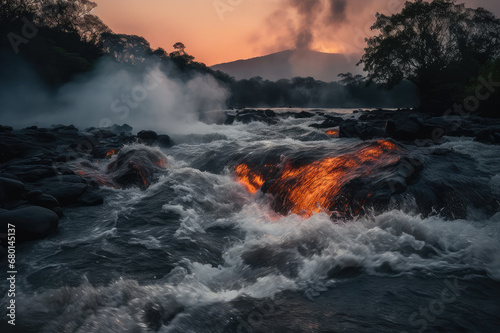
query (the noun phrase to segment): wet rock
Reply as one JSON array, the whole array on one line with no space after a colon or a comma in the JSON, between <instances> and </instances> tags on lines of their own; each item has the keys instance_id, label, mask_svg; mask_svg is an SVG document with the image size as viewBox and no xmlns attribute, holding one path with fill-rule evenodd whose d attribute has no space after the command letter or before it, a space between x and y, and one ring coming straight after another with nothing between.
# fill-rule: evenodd
<instances>
[{"instance_id":1,"label":"wet rock","mask_svg":"<svg viewBox=\"0 0 500 333\"><path fill-rule=\"evenodd\" d=\"M488 129L484 129L479 132L475 138L475 141L488 144L500 144L500 129L490 128Z\"/></svg>"},{"instance_id":2,"label":"wet rock","mask_svg":"<svg viewBox=\"0 0 500 333\"><path fill-rule=\"evenodd\" d=\"M43 165L26 165L22 166L18 166L8 167L4 170L15 175L21 180L25 182L35 182L41 179L55 175L55 170L51 167Z\"/></svg>"},{"instance_id":3,"label":"wet rock","mask_svg":"<svg viewBox=\"0 0 500 333\"><path fill-rule=\"evenodd\" d=\"M85 206L89 205L92 206L98 204L97 202L102 202L102 196L100 201L94 196L89 197L89 193L95 191L94 186L97 186L93 182L75 175L61 175L49 178L41 181L36 184L43 192L55 198L59 202L61 206ZM100 196L98 193L96 196Z\"/></svg>"},{"instance_id":4,"label":"wet rock","mask_svg":"<svg viewBox=\"0 0 500 333\"><path fill-rule=\"evenodd\" d=\"M173 146L174 144L174 143L168 135L158 135L158 140L157 140L160 147L165 148L169 148Z\"/></svg>"},{"instance_id":5,"label":"wet rock","mask_svg":"<svg viewBox=\"0 0 500 333\"><path fill-rule=\"evenodd\" d=\"M107 157L110 157L118 153L120 148L118 144L114 143L103 143L93 147L93 148L91 152L91 157L99 159L103 159Z\"/></svg>"},{"instance_id":6,"label":"wet rock","mask_svg":"<svg viewBox=\"0 0 500 333\"><path fill-rule=\"evenodd\" d=\"M46 194L40 194L40 195L32 199L28 199L30 203L34 205L39 206L50 209L52 209L56 207L60 207L60 204L56 198L50 195Z\"/></svg>"},{"instance_id":7,"label":"wet rock","mask_svg":"<svg viewBox=\"0 0 500 333\"><path fill-rule=\"evenodd\" d=\"M137 133L137 137L142 140L157 140L158 138L158 136L156 132L149 130L144 130Z\"/></svg>"},{"instance_id":8,"label":"wet rock","mask_svg":"<svg viewBox=\"0 0 500 333\"><path fill-rule=\"evenodd\" d=\"M339 121L339 119L327 119L320 124L313 124L309 126L315 128L319 129L323 129L337 127L343 122L343 119L341 117Z\"/></svg>"},{"instance_id":9,"label":"wet rock","mask_svg":"<svg viewBox=\"0 0 500 333\"><path fill-rule=\"evenodd\" d=\"M94 191L89 191L88 188L87 188L82 195L78 198L77 202L79 205L86 206L95 206L100 205L104 203L104 199L103 196L98 193Z\"/></svg>"},{"instance_id":10,"label":"wet rock","mask_svg":"<svg viewBox=\"0 0 500 333\"><path fill-rule=\"evenodd\" d=\"M277 116L275 112L271 110L254 110L248 109L250 110L245 110L239 111L235 114L227 115L225 123L227 125L233 124L236 121L241 122L245 124L248 124L252 122L263 122L272 125L277 123Z\"/></svg>"},{"instance_id":11,"label":"wet rock","mask_svg":"<svg viewBox=\"0 0 500 333\"><path fill-rule=\"evenodd\" d=\"M131 187L138 187L142 189L148 188L154 179L156 173L163 170L166 166L166 158L161 152L150 149L132 149L127 151L120 151L116 159L108 165L107 172L112 178L114 182L124 188Z\"/></svg>"},{"instance_id":12,"label":"wet rock","mask_svg":"<svg viewBox=\"0 0 500 333\"><path fill-rule=\"evenodd\" d=\"M177 302L172 300L163 306L160 302L150 302L145 305L144 310L144 315L143 319L147 324L150 330L155 331L159 331L163 325L167 326L175 317L178 313L184 310L183 306Z\"/></svg>"},{"instance_id":13,"label":"wet rock","mask_svg":"<svg viewBox=\"0 0 500 333\"><path fill-rule=\"evenodd\" d=\"M27 198L25 199L31 201L36 199L37 198L41 195L43 194L43 192L39 190L34 190L30 191L23 197Z\"/></svg>"},{"instance_id":14,"label":"wet rock","mask_svg":"<svg viewBox=\"0 0 500 333\"><path fill-rule=\"evenodd\" d=\"M109 129L109 130L118 135L127 135L132 133L133 128L127 124L120 125L114 124Z\"/></svg>"},{"instance_id":15,"label":"wet rock","mask_svg":"<svg viewBox=\"0 0 500 333\"><path fill-rule=\"evenodd\" d=\"M26 190L25 186L22 182L8 178L0 177L0 204L6 201L11 200L16 200L21 198Z\"/></svg>"},{"instance_id":16,"label":"wet rock","mask_svg":"<svg viewBox=\"0 0 500 333\"><path fill-rule=\"evenodd\" d=\"M444 128L440 124L441 122L436 118L431 118L432 122L428 122L421 114L411 114L405 120L404 118L392 119L386 120L385 129L387 136L400 141L407 141L426 140L430 142L438 143L441 139L445 132Z\"/></svg>"},{"instance_id":17,"label":"wet rock","mask_svg":"<svg viewBox=\"0 0 500 333\"><path fill-rule=\"evenodd\" d=\"M353 120L349 119L340 125L339 130L339 137L342 138L359 138L363 129L356 120Z\"/></svg>"},{"instance_id":18,"label":"wet rock","mask_svg":"<svg viewBox=\"0 0 500 333\"><path fill-rule=\"evenodd\" d=\"M315 116L315 114L310 112L304 111L299 112L301 113L294 113L293 116L294 118L299 119L311 118Z\"/></svg>"},{"instance_id":19,"label":"wet rock","mask_svg":"<svg viewBox=\"0 0 500 333\"><path fill-rule=\"evenodd\" d=\"M47 237L57 229L59 218L56 213L46 208L38 207L32 206L34 207L27 207L0 213L0 233L4 235L0 236L1 241L5 244L8 224L12 224L15 225L16 233L16 242L19 242L35 240Z\"/></svg>"}]
</instances>

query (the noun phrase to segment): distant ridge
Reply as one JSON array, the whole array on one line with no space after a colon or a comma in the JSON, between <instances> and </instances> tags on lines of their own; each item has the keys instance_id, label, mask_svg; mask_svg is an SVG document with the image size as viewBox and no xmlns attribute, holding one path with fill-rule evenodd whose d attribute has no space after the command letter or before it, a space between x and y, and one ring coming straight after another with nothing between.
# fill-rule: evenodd
<instances>
[{"instance_id":1,"label":"distant ridge","mask_svg":"<svg viewBox=\"0 0 500 333\"><path fill-rule=\"evenodd\" d=\"M211 68L215 70L219 70L233 76L237 79L246 79L258 76L274 81L281 79L289 79L297 76L306 77L311 76L318 80L329 82L338 80L337 74L341 73L350 72L354 74L362 74L362 68L355 66L361 56L318 52L314 51L300 49L302 50L287 50L263 56L214 65Z\"/></svg>"}]
</instances>

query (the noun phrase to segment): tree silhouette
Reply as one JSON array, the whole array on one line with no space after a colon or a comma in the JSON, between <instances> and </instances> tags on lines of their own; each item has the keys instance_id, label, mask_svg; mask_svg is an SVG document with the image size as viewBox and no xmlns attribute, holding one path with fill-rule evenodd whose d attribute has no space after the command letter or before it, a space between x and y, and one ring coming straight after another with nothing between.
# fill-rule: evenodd
<instances>
[{"instance_id":1,"label":"tree silhouette","mask_svg":"<svg viewBox=\"0 0 500 333\"><path fill-rule=\"evenodd\" d=\"M342 79L338 82L347 87L351 88L360 86L364 83L365 79L366 78L362 75L358 74L357 75L353 75L353 74L349 72L347 73L341 73L337 75Z\"/></svg>"},{"instance_id":2,"label":"tree silhouette","mask_svg":"<svg viewBox=\"0 0 500 333\"><path fill-rule=\"evenodd\" d=\"M190 65L194 63L194 61L195 57L190 55L185 52L185 48L186 48L184 44L180 42L178 42L173 45L174 51L168 56L182 69L186 68L185 67Z\"/></svg>"},{"instance_id":3,"label":"tree silhouette","mask_svg":"<svg viewBox=\"0 0 500 333\"><path fill-rule=\"evenodd\" d=\"M471 76L475 75L480 67L499 54L500 47L500 21L490 12L482 8L470 9L452 0L435 0L431 2L417 0L413 2L408 1L400 13L390 16L376 14L377 19L372 29L380 32L377 36L367 39L368 46L360 62L368 73L369 82L379 82L390 88L406 79L414 83L420 91L421 107L429 111L436 108L446 95L450 96L462 91L465 83Z\"/></svg>"}]
</instances>

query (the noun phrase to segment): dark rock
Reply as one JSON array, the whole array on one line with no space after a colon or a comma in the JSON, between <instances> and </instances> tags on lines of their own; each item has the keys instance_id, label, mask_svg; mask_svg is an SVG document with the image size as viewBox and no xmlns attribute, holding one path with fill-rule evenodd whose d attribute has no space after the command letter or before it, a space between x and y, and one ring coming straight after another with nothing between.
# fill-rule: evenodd
<instances>
[{"instance_id":1,"label":"dark rock","mask_svg":"<svg viewBox=\"0 0 500 333\"><path fill-rule=\"evenodd\" d=\"M104 203L104 199L103 196L98 193L94 191L85 191L78 199L78 204L85 206L93 206L100 205Z\"/></svg>"},{"instance_id":2,"label":"dark rock","mask_svg":"<svg viewBox=\"0 0 500 333\"><path fill-rule=\"evenodd\" d=\"M11 148L11 147L5 144L1 143L0 144L0 163L9 161L17 155Z\"/></svg>"},{"instance_id":3,"label":"dark rock","mask_svg":"<svg viewBox=\"0 0 500 333\"><path fill-rule=\"evenodd\" d=\"M5 244L8 224L15 225L16 235L16 242L30 241L47 237L57 229L59 219L56 213L48 209L40 207L27 207L0 213L0 230L2 243Z\"/></svg>"},{"instance_id":4,"label":"dark rock","mask_svg":"<svg viewBox=\"0 0 500 333\"><path fill-rule=\"evenodd\" d=\"M96 144L101 141L105 139L112 138L117 136L117 134L112 131L108 129L102 128L95 128L87 132L91 134L98 142L94 144Z\"/></svg>"},{"instance_id":5,"label":"dark rock","mask_svg":"<svg viewBox=\"0 0 500 333\"><path fill-rule=\"evenodd\" d=\"M56 198L50 195L46 194L42 194L40 195L34 199L30 200L30 203L39 206L46 208L52 209L60 206L60 204Z\"/></svg>"},{"instance_id":6,"label":"dark rock","mask_svg":"<svg viewBox=\"0 0 500 333\"><path fill-rule=\"evenodd\" d=\"M31 190L33 191L29 191L25 196L26 200L30 201L34 200L38 197L43 194L43 192L39 190Z\"/></svg>"},{"instance_id":7,"label":"dark rock","mask_svg":"<svg viewBox=\"0 0 500 333\"><path fill-rule=\"evenodd\" d=\"M51 167L43 165L23 165L25 166L20 166L6 167L6 171L15 175L20 179L25 182L35 182L41 179L55 175L55 170Z\"/></svg>"},{"instance_id":8,"label":"dark rock","mask_svg":"<svg viewBox=\"0 0 500 333\"><path fill-rule=\"evenodd\" d=\"M360 130L359 137L363 140L369 140L377 138L382 138L386 137L386 133L384 129L376 127L368 126Z\"/></svg>"},{"instance_id":9,"label":"dark rock","mask_svg":"<svg viewBox=\"0 0 500 333\"><path fill-rule=\"evenodd\" d=\"M157 140L158 138L158 136L156 132L148 130L144 130L137 133L137 137L142 140Z\"/></svg>"},{"instance_id":10,"label":"dark rock","mask_svg":"<svg viewBox=\"0 0 500 333\"><path fill-rule=\"evenodd\" d=\"M323 129L337 127L344 121L342 119L339 121L335 119L326 119L323 123L319 124L313 124L309 126L315 128L319 129Z\"/></svg>"},{"instance_id":11,"label":"dark rock","mask_svg":"<svg viewBox=\"0 0 500 333\"><path fill-rule=\"evenodd\" d=\"M277 116L275 112L271 110L253 110L249 109L247 110L237 111L236 115L232 114L227 114L225 124L228 125L232 124L236 121L241 122L245 124L248 124L252 122L262 122L266 123L270 125L276 124L277 122L276 118Z\"/></svg>"},{"instance_id":12,"label":"dark rock","mask_svg":"<svg viewBox=\"0 0 500 333\"><path fill-rule=\"evenodd\" d=\"M93 187L98 186L94 181L88 180L75 175L59 175L59 176L48 178L41 181L36 184L43 192L55 198L59 202L61 206L70 206L95 205L97 201L88 197L88 193L93 191Z\"/></svg>"},{"instance_id":13,"label":"dark rock","mask_svg":"<svg viewBox=\"0 0 500 333\"><path fill-rule=\"evenodd\" d=\"M45 192L51 196L57 199L57 200L62 206L66 206L75 205L80 197L84 192L87 189L88 185L81 183L77 183L53 182L51 188L45 188Z\"/></svg>"},{"instance_id":14,"label":"dark rock","mask_svg":"<svg viewBox=\"0 0 500 333\"><path fill-rule=\"evenodd\" d=\"M127 124L120 125L114 124L109 129L109 130L118 135L127 134L131 134L133 128Z\"/></svg>"},{"instance_id":15,"label":"dark rock","mask_svg":"<svg viewBox=\"0 0 500 333\"><path fill-rule=\"evenodd\" d=\"M91 154L93 158L103 159L107 157L110 157L118 153L119 151L118 145L115 143L101 143L93 148Z\"/></svg>"},{"instance_id":16,"label":"dark rock","mask_svg":"<svg viewBox=\"0 0 500 333\"><path fill-rule=\"evenodd\" d=\"M174 143L168 135L158 135L158 143L160 147L165 148L169 148L173 146L174 144Z\"/></svg>"},{"instance_id":17,"label":"dark rock","mask_svg":"<svg viewBox=\"0 0 500 333\"><path fill-rule=\"evenodd\" d=\"M488 144L500 144L500 129L491 128L489 129L484 129L479 132L475 139L475 141Z\"/></svg>"},{"instance_id":18,"label":"dark rock","mask_svg":"<svg viewBox=\"0 0 500 333\"><path fill-rule=\"evenodd\" d=\"M13 131L13 128L10 126L4 126L0 125L0 132L4 132L9 131L9 132Z\"/></svg>"},{"instance_id":19,"label":"dark rock","mask_svg":"<svg viewBox=\"0 0 500 333\"><path fill-rule=\"evenodd\" d=\"M408 120L401 122L396 122L393 120L389 120L387 121L385 129L388 136L397 140L408 141L414 140L422 136L421 133L422 129L421 125L416 122L412 120L408 119Z\"/></svg>"},{"instance_id":20,"label":"dark rock","mask_svg":"<svg viewBox=\"0 0 500 333\"><path fill-rule=\"evenodd\" d=\"M315 116L315 114L310 112L304 111L303 111L299 113L294 113L293 117L299 119L311 118Z\"/></svg>"},{"instance_id":21,"label":"dark rock","mask_svg":"<svg viewBox=\"0 0 500 333\"><path fill-rule=\"evenodd\" d=\"M22 182L7 178L0 177L0 204L8 200L16 200L22 198L22 197L26 190L25 186Z\"/></svg>"},{"instance_id":22,"label":"dark rock","mask_svg":"<svg viewBox=\"0 0 500 333\"><path fill-rule=\"evenodd\" d=\"M359 138L361 134L362 129L358 122L354 120L349 119L340 125L339 130L339 137L342 138Z\"/></svg>"},{"instance_id":23,"label":"dark rock","mask_svg":"<svg viewBox=\"0 0 500 333\"><path fill-rule=\"evenodd\" d=\"M107 166L107 173L111 175L114 182L124 188L136 186L142 189L146 189L153 182L155 173L165 169L166 163L166 158L161 152L150 149L132 149L125 152L123 150L118 154L116 159Z\"/></svg>"},{"instance_id":24,"label":"dark rock","mask_svg":"<svg viewBox=\"0 0 500 333\"><path fill-rule=\"evenodd\" d=\"M226 125L232 125L236 119L236 115L232 114L226 114L226 119L224 123Z\"/></svg>"}]
</instances>

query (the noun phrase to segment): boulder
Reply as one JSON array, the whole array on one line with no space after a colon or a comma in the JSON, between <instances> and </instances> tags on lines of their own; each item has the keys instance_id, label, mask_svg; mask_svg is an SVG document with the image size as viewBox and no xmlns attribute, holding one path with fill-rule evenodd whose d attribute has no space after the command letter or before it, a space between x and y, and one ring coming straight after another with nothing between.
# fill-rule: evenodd
<instances>
[{"instance_id":1,"label":"boulder","mask_svg":"<svg viewBox=\"0 0 500 333\"><path fill-rule=\"evenodd\" d=\"M315 116L315 114L310 112L304 111L303 111L299 113L295 113L294 112L293 117L299 119L311 118Z\"/></svg>"},{"instance_id":2,"label":"boulder","mask_svg":"<svg viewBox=\"0 0 500 333\"><path fill-rule=\"evenodd\" d=\"M6 212L0 213L0 231L2 243L5 243L7 235L8 224L11 224L15 226L15 232L16 242L19 242L35 240L47 237L57 229L59 218L55 212L45 208L32 206L13 210Z\"/></svg>"},{"instance_id":3,"label":"boulder","mask_svg":"<svg viewBox=\"0 0 500 333\"><path fill-rule=\"evenodd\" d=\"M362 128L356 120L349 119L342 123L339 128L339 137L342 138L359 138L362 130Z\"/></svg>"},{"instance_id":4,"label":"boulder","mask_svg":"<svg viewBox=\"0 0 500 333\"><path fill-rule=\"evenodd\" d=\"M158 136L156 132L149 130L144 130L137 133L137 137L142 140L157 140L158 138Z\"/></svg>"},{"instance_id":5,"label":"boulder","mask_svg":"<svg viewBox=\"0 0 500 333\"><path fill-rule=\"evenodd\" d=\"M22 182L8 178L0 177L0 205L6 201L15 200L21 199L26 190L25 186Z\"/></svg>"},{"instance_id":6,"label":"boulder","mask_svg":"<svg viewBox=\"0 0 500 333\"><path fill-rule=\"evenodd\" d=\"M488 129L484 129L479 132L475 138L475 141L488 144L500 144L500 129L490 128Z\"/></svg>"},{"instance_id":7,"label":"boulder","mask_svg":"<svg viewBox=\"0 0 500 333\"><path fill-rule=\"evenodd\" d=\"M165 169L166 165L166 157L159 151L152 149L131 149L126 151L121 150L116 159L108 165L107 172L112 178L113 182L124 188L133 187L138 187L144 190L144 189L148 188L154 179L154 175L158 172Z\"/></svg>"},{"instance_id":8,"label":"boulder","mask_svg":"<svg viewBox=\"0 0 500 333\"><path fill-rule=\"evenodd\" d=\"M174 143L168 135L158 135L158 143L160 147L165 148L169 148L173 146L174 144Z\"/></svg>"}]
</instances>

